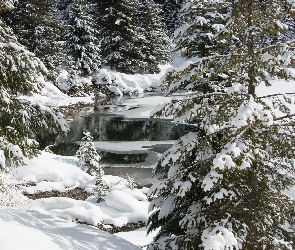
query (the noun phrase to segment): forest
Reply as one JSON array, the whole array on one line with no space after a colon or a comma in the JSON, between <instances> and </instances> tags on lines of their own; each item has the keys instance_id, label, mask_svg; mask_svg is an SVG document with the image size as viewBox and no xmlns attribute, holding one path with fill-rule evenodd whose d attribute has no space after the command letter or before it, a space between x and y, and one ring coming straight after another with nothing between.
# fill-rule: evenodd
<instances>
[{"instance_id":1,"label":"forest","mask_svg":"<svg viewBox=\"0 0 295 250\"><path fill-rule=\"evenodd\" d=\"M171 118L175 124L185 124L190 129L161 155L153 171L159 178L144 195L138 193L132 178L114 184L115 177L105 177L91 134L85 130L80 147L76 154L77 166L81 172L79 188L91 187L94 196L92 205L83 205L85 209L93 208L93 214L102 214L104 203L113 208L117 201L125 212L133 211L136 215L128 215L129 223L137 216L146 224L148 233L156 232L152 241L141 247L148 250L229 249L259 250L266 249L295 249L295 197L286 193L295 187L295 20L295 0L112 0L108 1L92 0L0 0L0 180L0 195L8 191L4 179L16 168L24 169L27 162L46 153L40 150L38 138L40 134L52 133L61 136L69 131L67 121L59 108L37 102L36 95L44 95L44 86L51 84L69 98L86 97L96 99L125 95L137 95L139 91L120 82L116 74L130 75L138 77L158 75L164 65L168 66L159 80L157 90L169 97L169 101L158 106L152 111L150 119ZM90 225L109 220L111 224L124 225L111 218L93 216L93 222L89 213L84 216ZM38 206L42 206L49 210L59 202L52 199L37 201ZM139 209L146 206L148 210L144 216ZM262 86L269 89L262 94L258 91ZM0 206L6 207L4 198L0 197ZM78 220L72 212L69 216L73 221ZM279 91L273 87L280 85Z\"/></svg>"}]
</instances>

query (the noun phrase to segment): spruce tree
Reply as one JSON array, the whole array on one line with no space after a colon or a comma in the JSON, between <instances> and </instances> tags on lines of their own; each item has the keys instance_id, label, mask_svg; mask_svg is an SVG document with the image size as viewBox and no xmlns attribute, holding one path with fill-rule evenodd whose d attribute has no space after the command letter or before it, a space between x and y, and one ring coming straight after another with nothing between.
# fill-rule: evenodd
<instances>
[{"instance_id":1,"label":"spruce tree","mask_svg":"<svg viewBox=\"0 0 295 250\"><path fill-rule=\"evenodd\" d=\"M151 0L144 0L140 2L139 13L139 24L144 30L145 39L141 45L141 52L143 55L143 59L144 63L142 68L142 72L149 73L159 73L159 64L165 64L170 61L170 41L167 30L163 24L160 15L161 11L157 5Z\"/></svg>"},{"instance_id":2,"label":"spruce tree","mask_svg":"<svg viewBox=\"0 0 295 250\"><path fill-rule=\"evenodd\" d=\"M221 1L194 0L192 1L187 1L184 5L180 11L179 17L179 21L180 25L175 31L174 36L175 50L180 51L188 58L197 56L200 57L204 57L209 56L217 52L221 52L221 50L224 45L224 41L219 41L215 39L215 35L219 32L220 26L221 28L223 23L224 25L226 4Z\"/></svg>"},{"instance_id":3,"label":"spruce tree","mask_svg":"<svg viewBox=\"0 0 295 250\"><path fill-rule=\"evenodd\" d=\"M166 25L168 30L170 33L170 35L172 35L179 24L179 13L181 8L184 1L185 0L156 0L154 1L162 6L163 14L163 20Z\"/></svg>"},{"instance_id":4,"label":"spruce tree","mask_svg":"<svg viewBox=\"0 0 295 250\"><path fill-rule=\"evenodd\" d=\"M46 77L54 82L55 82L60 69L59 68L63 59L61 39L60 34L63 28L62 24L56 15L56 10L54 7L54 0L48 0L41 1L33 0L26 0L24 1L18 1L14 8L11 10L6 12L2 15L6 23L12 28L20 43L25 46L28 50L32 52L39 58L40 58L47 68L48 72Z\"/></svg>"},{"instance_id":5,"label":"spruce tree","mask_svg":"<svg viewBox=\"0 0 295 250\"><path fill-rule=\"evenodd\" d=\"M266 96L256 96L255 91L259 85L265 84L271 87L272 79L294 79L295 75L291 69L294 56L294 44L290 42L272 44L273 39L262 39L266 37L278 36L288 28L281 20L283 15L295 6L292 1L269 1L242 0L228 2L227 19L218 36L219 40L227 39L230 46L226 55L216 54L201 58L196 62L188 63L180 69L175 69L168 73L163 84L169 88L171 94L180 91L196 90L190 95L181 99L174 99L169 103L158 108L154 113L154 117L173 115L176 123L189 123L193 130L183 137L170 149L164 153L154 172L161 174L160 182L152 186L149 195L154 198L150 206L149 231L160 228L155 240L149 245L148 249L288 249L294 248L294 199L284 194L284 190L295 185L294 114L290 114L288 103L294 102L294 94L277 94ZM208 78L222 76L217 86L204 86L200 79L209 72ZM277 108L283 115L276 113Z\"/></svg>"},{"instance_id":6,"label":"spruce tree","mask_svg":"<svg viewBox=\"0 0 295 250\"><path fill-rule=\"evenodd\" d=\"M66 62L68 71L70 72L70 76L74 79L78 76L82 76L86 77L90 76L99 69L101 63L100 50L100 43L97 37L97 32L95 28L95 24L93 19L89 12L89 6L87 1L81 0L75 0L68 6L67 11L68 11L67 30L65 36L65 44L64 51L68 57ZM69 85L75 86L76 84L74 80Z\"/></svg>"},{"instance_id":7,"label":"spruce tree","mask_svg":"<svg viewBox=\"0 0 295 250\"><path fill-rule=\"evenodd\" d=\"M83 132L84 136L81 140L86 142L82 143L76 153L76 157L79 159L78 166L80 168L87 173L91 175L96 176L95 179L95 187L93 191L94 191L96 198L97 202L99 202L103 201L108 191L108 186L103 179L104 173L103 169L100 167L99 163L100 157L98 154L93 142L93 138L90 133L91 132Z\"/></svg>"},{"instance_id":8,"label":"spruce tree","mask_svg":"<svg viewBox=\"0 0 295 250\"><path fill-rule=\"evenodd\" d=\"M78 164L79 168L80 168L87 173L94 176L94 175L100 171L102 171L100 166L99 163L100 158L101 158L97 152L93 142L93 138L90 133L91 132L83 132L84 136L83 135L82 141L86 141L83 144L82 143L76 153L76 158L77 156L79 160Z\"/></svg>"},{"instance_id":9,"label":"spruce tree","mask_svg":"<svg viewBox=\"0 0 295 250\"><path fill-rule=\"evenodd\" d=\"M158 64L169 62L169 43L165 33L165 29L160 21L158 17L158 10L152 1L124 0L100 1L96 0L97 12L97 22L99 25L99 30L101 41L101 51L104 64L112 69L120 72L133 74L136 73L153 73L159 71Z\"/></svg>"},{"instance_id":10,"label":"spruce tree","mask_svg":"<svg viewBox=\"0 0 295 250\"><path fill-rule=\"evenodd\" d=\"M103 201L108 192L109 187L103 179L104 171L100 168L99 168L96 173L95 186L94 190L96 198L96 200L98 203Z\"/></svg>"},{"instance_id":11,"label":"spruce tree","mask_svg":"<svg viewBox=\"0 0 295 250\"><path fill-rule=\"evenodd\" d=\"M104 65L105 64L115 70L126 73L135 73L142 67L143 63L142 57L140 53L140 46L143 42L143 35L144 30L138 26L135 20L135 14L137 11L137 7L134 0L114 0L112 1L98 1L97 6L100 19L100 27L101 47Z\"/></svg>"},{"instance_id":12,"label":"spruce tree","mask_svg":"<svg viewBox=\"0 0 295 250\"><path fill-rule=\"evenodd\" d=\"M62 114L57 112L50 108L37 103L33 103L25 99L25 96L29 96L35 94L41 94L44 81L43 77L46 73L46 69L43 64L34 54L30 52L18 42L11 29L6 26L0 18L0 153L1 157L0 164L0 169L6 169L13 166L17 166L23 163L23 157L32 157L38 155L38 144L36 140L36 135L46 132L44 131L59 133L67 130L67 126Z\"/></svg>"}]
</instances>

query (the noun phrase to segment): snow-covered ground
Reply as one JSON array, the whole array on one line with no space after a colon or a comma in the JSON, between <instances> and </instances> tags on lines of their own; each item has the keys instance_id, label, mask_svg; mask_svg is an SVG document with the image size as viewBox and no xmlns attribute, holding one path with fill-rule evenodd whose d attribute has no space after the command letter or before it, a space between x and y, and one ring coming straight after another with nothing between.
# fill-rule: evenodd
<instances>
[{"instance_id":1,"label":"snow-covered ground","mask_svg":"<svg viewBox=\"0 0 295 250\"><path fill-rule=\"evenodd\" d=\"M106 227L111 227L110 224L119 227L127 223L147 222L148 215L147 188L131 190L128 186L128 182L124 179L116 176L105 175L104 179L110 188L104 202L96 203L94 195L85 201L61 197L44 198L32 201L10 186L6 186L8 193L0 193L0 231L1 249L5 250L64 249L110 249L131 250L140 248L118 237L102 231L91 225L102 224ZM20 189L31 194L36 192L51 191L66 191L79 187L91 193L94 187L94 178L81 170L76 165L77 161L76 157L63 157L46 152L42 152L38 158L27 160L26 165L17 169L14 173L19 183L26 182L35 184ZM36 95L27 98L33 102L56 107L79 103L93 103L92 96L80 97L69 97L61 92L58 88L49 83L45 83L42 95ZM133 75L119 74L111 77L115 77L131 88L137 88L139 93L148 88L154 89L158 87L159 80L165 71L165 66L160 74L146 75ZM138 109L129 116L149 118L149 114L157 104L164 102L170 98L156 96L145 99L130 99L127 109L138 104ZM143 228L134 232L122 233L122 237L138 245L147 245L152 239L153 235L146 236L147 229ZM6 200L11 200L10 204L16 206L13 208L1 206ZM90 224L86 225L76 223L75 221Z\"/></svg>"},{"instance_id":2,"label":"snow-covered ground","mask_svg":"<svg viewBox=\"0 0 295 250\"><path fill-rule=\"evenodd\" d=\"M110 190L104 202L97 204L93 196L84 201L61 197L45 198L30 202L22 195L8 194L4 197L0 197L0 201L4 199L19 199L20 205L14 208L0 207L0 233L1 249L6 250L48 249L52 250L59 249L116 249L125 250L140 249L134 245L145 245L152 240L153 235L146 236L146 228L139 229L132 232L117 233L117 235L135 244L130 243L113 235L108 234L92 226L98 223L109 227L109 224L120 226L129 222L146 222L148 215L147 207L149 203L146 198L147 188L132 190L128 188L128 182L120 177L112 176L104 176L104 180L109 184ZM84 189L91 193L94 186L94 181L93 177L81 171L76 165L76 157L64 157L44 152L37 158L26 161L27 165L16 169L15 175L20 181L34 182L35 186L21 187L30 194L39 191L49 191L53 190L64 191L79 187ZM149 97L134 99L126 99L126 105L137 109L126 109L119 114L131 118L146 118L157 105L171 100L167 97L150 95ZM69 98L48 82L43 90L47 97L36 95L30 98L35 102L40 102L46 105L63 106L79 102L84 102L88 103L94 101L89 97ZM125 79L127 85L145 88L149 86L155 87L161 76L161 74L143 77L139 75L132 76L122 75L120 77ZM273 87L260 87L257 91L258 95L295 92L295 82L273 81ZM286 192L295 199L295 189ZM90 225L82 225L72 221L84 222ZM295 105L291 105L291 110L295 113ZM11 192L17 192L11 188Z\"/></svg>"},{"instance_id":3,"label":"snow-covered ground","mask_svg":"<svg viewBox=\"0 0 295 250\"><path fill-rule=\"evenodd\" d=\"M55 217L33 210L26 210L0 207L0 235L1 249L4 250L82 250L92 250L96 249L101 250L136 250L140 248L123 239L100 230L91 226L80 224Z\"/></svg>"},{"instance_id":4,"label":"snow-covered ground","mask_svg":"<svg viewBox=\"0 0 295 250\"><path fill-rule=\"evenodd\" d=\"M128 181L122 178L115 176L106 175L102 177L109 187L109 191L103 202L97 204L94 196L89 197L86 201L76 200L63 197L55 197L39 199L30 202L30 207L43 213L48 214L71 221L77 220L94 226L98 224L113 225L119 227L128 223L147 222L148 214L148 202L145 194L148 190L144 189L130 189ZM72 157L62 157L43 151L38 158L27 160L27 165L16 169L14 175L20 180L30 183L34 183L34 186L23 187L24 191L31 194L38 192L51 191L68 191L78 187L86 190L87 192L92 193L94 188L95 177L89 175L77 167L78 158Z\"/></svg>"},{"instance_id":5,"label":"snow-covered ground","mask_svg":"<svg viewBox=\"0 0 295 250\"><path fill-rule=\"evenodd\" d=\"M128 223L147 222L148 214L147 188L137 189L130 190L128 180L115 176L106 175L102 177L109 186L109 191L104 201L100 203L96 203L95 196L90 196L86 201L80 200L76 200L64 197L54 197L31 200L18 193L17 201L13 202L18 206L12 208L0 207L0 239L4 244L4 249L1 245L1 249L7 250L14 249L137 249L136 247L114 236L108 234L94 227L73 223L76 221L94 226L100 224L107 228L111 228L113 226L120 227ZM29 183L34 185L21 186L21 190L31 194L38 192L49 191L68 191L77 187L85 189L87 192L92 193L94 186L94 177L89 175L81 170L77 166L77 158L73 157L63 157L43 151L41 155L37 158L31 159L26 161L27 165L17 168L13 173L16 178L13 183ZM146 239L146 229L144 228L135 233L124 233L124 238L129 239L141 245L147 244L151 240L152 234ZM16 232L22 236L16 242L15 237ZM11 190L11 195L15 194L16 190ZM135 241L135 234L140 238ZM46 243L46 248L41 247ZM0 201L4 199L0 196ZM82 245L85 240L85 246Z\"/></svg>"}]
</instances>

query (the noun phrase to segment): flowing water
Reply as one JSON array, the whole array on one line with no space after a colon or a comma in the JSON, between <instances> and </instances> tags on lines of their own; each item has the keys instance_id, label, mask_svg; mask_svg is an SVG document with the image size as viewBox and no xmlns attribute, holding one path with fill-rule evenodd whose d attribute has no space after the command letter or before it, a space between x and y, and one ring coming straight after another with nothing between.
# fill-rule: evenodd
<instances>
[{"instance_id":1,"label":"flowing water","mask_svg":"<svg viewBox=\"0 0 295 250\"><path fill-rule=\"evenodd\" d=\"M54 153L62 155L74 155L79 146L80 141L83 136L83 131L89 131L93 137L93 141L99 153L102 158L100 162L103 167L106 174L118 175L124 178L127 174L135 179L139 185L148 185L154 181L154 177L152 177L152 169L163 152L170 148L177 139L185 133L186 127L182 125L175 126L170 120L158 119L134 118L127 118L123 115L119 115L109 112L101 111L102 109L87 111L76 113L71 117L70 128L66 138L58 141L52 149Z\"/></svg>"}]
</instances>

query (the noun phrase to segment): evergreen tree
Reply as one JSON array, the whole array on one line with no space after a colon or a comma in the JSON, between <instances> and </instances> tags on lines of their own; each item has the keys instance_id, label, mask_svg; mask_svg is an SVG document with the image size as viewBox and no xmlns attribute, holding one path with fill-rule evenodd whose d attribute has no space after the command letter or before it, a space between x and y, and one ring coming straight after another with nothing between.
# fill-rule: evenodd
<instances>
[{"instance_id":1,"label":"evergreen tree","mask_svg":"<svg viewBox=\"0 0 295 250\"><path fill-rule=\"evenodd\" d=\"M161 11L157 5L151 0L142 0L140 3L140 8L138 8L140 11L139 20L139 24L144 30L145 38L142 45L140 45L143 56L144 65L143 66L142 71L146 73L155 73L159 72L158 64L164 64L170 61L170 40L167 31L162 23L160 15Z\"/></svg>"},{"instance_id":2,"label":"evergreen tree","mask_svg":"<svg viewBox=\"0 0 295 250\"><path fill-rule=\"evenodd\" d=\"M97 37L97 33L93 19L89 12L87 1L73 1L68 7L68 11L67 30L65 37L66 38L64 51L68 57L68 61L66 62L68 70L74 79L76 76L89 76L99 69L101 63L100 52L100 43ZM77 84L73 81L69 84L74 86Z\"/></svg>"},{"instance_id":3,"label":"evergreen tree","mask_svg":"<svg viewBox=\"0 0 295 250\"><path fill-rule=\"evenodd\" d=\"M48 71L47 78L55 82L58 74L60 65L63 60L63 54L61 53L62 45L60 42L60 34L63 27L61 22L57 18L53 0L46 0L42 1L32 0L26 0L24 1L18 1L13 10L4 13L3 17L6 23L11 27L18 38L19 42L26 47L39 58L40 58L45 65Z\"/></svg>"},{"instance_id":4,"label":"evergreen tree","mask_svg":"<svg viewBox=\"0 0 295 250\"><path fill-rule=\"evenodd\" d=\"M79 161L78 166L84 171L89 174L94 176L96 173L100 173L102 170L99 164L100 157L98 154L93 142L93 138L90 133L91 132L83 132L84 136L81 140L86 142L82 144L81 144L79 148L76 153L76 157L78 157Z\"/></svg>"},{"instance_id":5,"label":"evergreen tree","mask_svg":"<svg viewBox=\"0 0 295 250\"><path fill-rule=\"evenodd\" d=\"M196 93L182 99L175 99L155 111L154 116L173 116L176 123L186 122L194 128L192 132L183 137L170 149L164 153L154 172L161 174L161 181L150 188L150 197L154 197L150 206L149 231L161 227L154 241L147 249L292 249L294 245L294 200L285 194L284 190L295 185L294 117L286 105L294 99L294 94L277 94L259 97L255 93L256 87L262 84L271 85L270 79L276 78L285 79L294 79L295 75L289 68L294 57L294 45L290 42L273 44L271 40L261 38L265 36L278 36L285 31L286 25L280 22L286 11L295 6L292 1L270 1L242 0L229 1L227 19L218 36L219 40L226 39L231 43L226 56L217 54L201 58L197 62L189 63L180 69L176 69L167 74L164 84L172 92L194 89ZM222 80L218 82L218 86L204 86L202 80L203 74L208 72L211 78L222 75ZM279 109L285 115L279 116L275 114L275 109Z\"/></svg>"},{"instance_id":6,"label":"evergreen tree","mask_svg":"<svg viewBox=\"0 0 295 250\"><path fill-rule=\"evenodd\" d=\"M166 23L167 28L171 35L172 35L179 24L179 13L181 8L184 1L185 0L156 0L154 1L162 6L163 14L163 18L165 25Z\"/></svg>"},{"instance_id":7,"label":"evergreen tree","mask_svg":"<svg viewBox=\"0 0 295 250\"><path fill-rule=\"evenodd\" d=\"M144 30L138 26L134 16L137 11L137 6L135 5L133 0L114 0L112 1L98 1L97 4L98 11L100 18L100 31L102 55L105 64L115 70L126 73L134 73L138 72L138 69L142 67L143 63L140 51L140 47L143 42L144 37L143 36Z\"/></svg>"},{"instance_id":8,"label":"evergreen tree","mask_svg":"<svg viewBox=\"0 0 295 250\"><path fill-rule=\"evenodd\" d=\"M169 45L166 37L164 28L158 18L158 10L151 1L125 0L115 0L111 1L96 1L97 11L97 19L100 26L101 47L103 60L105 64L115 70L126 73L152 73L160 71L156 65L168 61L169 55ZM156 51L151 51L153 47Z\"/></svg>"},{"instance_id":9,"label":"evergreen tree","mask_svg":"<svg viewBox=\"0 0 295 250\"><path fill-rule=\"evenodd\" d=\"M193 0L186 3L181 10L179 18L180 20L180 27L175 31L174 35L175 51L181 51L188 58L197 56L202 57L209 56L221 50L224 41L217 41L215 38L221 26L224 22L225 14L221 14L226 10L226 4L221 1Z\"/></svg>"},{"instance_id":10,"label":"evergreen tree","mask_svg":"<svg viewBox=\"0 0 295 250\"><path fill-rule=\"evenodd\" d=\"M97 201L98 202L99 202L103 201L108 191L108 186L105 182L102 177L104 176L104 172L100 166L99 163L100 157L98 154L93 142L93 138L90 133L91 132L84 132L84 137L81 139L85 141L85 143L81 144L79 148L76 153L76 157L78 157L79 161L78 165L82 170L91 175L96 176L95 181L95 186L94 190Z\"/></svg>"},{"instance_id":11,"label":"evergreen tree","mask_svg":"<svg viewBox=\"0 0 295 250\"><path fill-rule=\"evenodd\" d=\"M109 187L108 186L102 178L104 174L104 172L100 167L96 173L95 186L94 190L96 198L96 199L98 203L103 201L108 192Z\"/></svg>"},{"instance_id":12,"label":"evergreen tree","mask_svg":"<svg viewBox=\"0 0 295 250\"><path fill-rule=\"evenodd\" d=\"M43 76L46 72L46 69L40 60L34 54L30 52L24 47L20 45L10 29L0 20L0 156L0 167L2 170L8 167L17 166L23 163L23 157L34 157L38 152L38 144L36 140L36 135L46 131L58 133L62 130L67 131L66 123L62 114L55 112L52 108L45 107L40 104L36 104L26 101L24 97L36 93L40 94L43 87Z\"/></svg>"}]
</instances>

